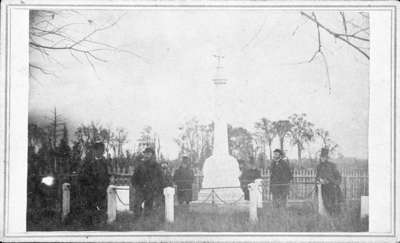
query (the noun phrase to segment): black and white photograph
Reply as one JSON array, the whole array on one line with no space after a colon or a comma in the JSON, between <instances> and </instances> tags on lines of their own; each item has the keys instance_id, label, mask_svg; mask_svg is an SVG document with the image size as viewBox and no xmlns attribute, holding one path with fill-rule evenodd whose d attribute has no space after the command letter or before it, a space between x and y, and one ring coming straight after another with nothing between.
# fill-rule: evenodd
<instances>
[{"instance_id":1,"label":"black and white photograph","mask_svg":"<svg viewBox=\"0 0 400 243\"><path fill-rule=\"evenodd\" d=\"M30 10L30 61L28 172L28 191L27 218L28 230L99 230L148 231L155 230L178 231L260 231L271 232L368 231L368 211L361 211L362 199L368 196L368 143L369 61L369 12L339 11L222 11L215 10L131 11ZM172 207L173 216L167 215L167 207Z\"/></svg>"},{"instance_id":2,"label":"black and white photograph","mask_svg":"<svg viewBox=\"0 0 400 243\"><path fill-rule=\"evenodd\" d=\"M394 196L395 158L395 121L392 81L384 85L375 63L380 60L377 41L378 12L373 9L352 7L268 7L262 8L239 6L217 7L212 5L148 7L114 6L88 7L81 1L82 7L26 5L24 34L9 34L6 45L19 38L24 39L26 62L26 89L9 81L5 109L13 111L13 89L25 90L26 116L17 121L25 132L7 135L11 148L5 147L6 228L12 229L14 210L7 211L16 201L23 202L24 233L45 234L54 233L123 233L200 234L204 233L245 234L305 233L310 234L362 234L391 232ZM13 196L16 181L26 192L24 198ZM17 173L22 176L19 180L11 172L16 170L15 159L27 165ZM4 129L16 130L16 120L11 113ZM377 183L386 183L388 192L379 199ZM14 55L5 59L13 69L20 62ZM380 69L388 77L396 77L389 68ZM387 120L372 119L388 111ZM379 208L389 216L382 213L382 228L379 227ZM386 97L381 106L375 104L377 97ZM388 36L395 27L390 28L381 36ZM17 14L9 14L7 18L16 19ZM13 156L17 147L22 154ZM389 93L383 93L383 87L388 87ZM393 52L390 46L385 53Z\"/></svg>"}]
</instances>

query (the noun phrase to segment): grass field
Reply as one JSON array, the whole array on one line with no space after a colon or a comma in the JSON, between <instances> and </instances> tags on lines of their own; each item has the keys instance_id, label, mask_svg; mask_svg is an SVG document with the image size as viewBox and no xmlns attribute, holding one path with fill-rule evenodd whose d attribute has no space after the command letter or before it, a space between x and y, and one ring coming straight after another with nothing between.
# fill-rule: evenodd
<instances>
[{"instance_id":1,"label":"grass field","mask_svg":"<svg viewBox=\"0 0 400 243\"><path fill-rule=\"evenodd\" d=\"M314 207L310 204L291 206L286 210L273 210L270 205L266 205L258 211L259 220L257 224L253 224L248 221L248 212L237 212L229 214L220 214L218 211L205 213L195 212L191 212L188 206L175 206L175 219L174 223L167 223L163 221L164 214L162 209L156 210L146 217L134 218L133 215L126 212L117 214L117 219L112 225L101 224L88 228L84 227L80 223L79 217L86 217L83 215L73 217L65 224L60 224L52 217L41 217L41 220L34 223L28 221L28 231L59 231L70 230L74 231L89 230L114 231L163 231L186 232L357 232L368 231L368 220L359 221L359 207L357 203L349 203L343 207L342 214L334 218L328 218L319 216Z\"/></svg>"}]
</instances>

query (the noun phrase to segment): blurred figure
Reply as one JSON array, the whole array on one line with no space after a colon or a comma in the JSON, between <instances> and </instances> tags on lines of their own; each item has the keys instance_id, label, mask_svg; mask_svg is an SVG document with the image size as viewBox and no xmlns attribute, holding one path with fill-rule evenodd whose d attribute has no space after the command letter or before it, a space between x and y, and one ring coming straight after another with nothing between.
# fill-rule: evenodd
<instances>
[{"instance_id":1,"label":"blurred figure","mask_svg":"<svg viewBox=\"0 0 400 243\"><path fill-rule=\"evenodd\" d=\"M273 198L273 208L286 208L287 204L287 197L289 193L289 184L293 177L292 171L290 169L288 160L285 157L283 151L279 149L275 149L273 153L273 158L270 170L271 174L270 179L270 190L272 194Z\"/></svg>"},{"instance_id":2,"label":"blurred figure","mask_svg":"<svg viewBox=\"0 0 400 243\"><path fill-rule=\"evenodd\" d=\"M243 163L242 173L239 179L240 181L241 187L244 193L244 196L245 200L249 200L249 193L248 184L253 183L256 179L261 178L261 172L257 169L255 164L253 160L249 160L251 161L248 163Z\"/></svg>"},{"instance_id":3,"label":"blurred figure","mask_svg":"<svg viewBox=\"0 0 400 243\"><path fill-rule=\"evenodd\" d=\"M180 167L175 172L173 179L175 183L177 186L177 195L179 204L181 204L185 201L187 205L192 199L192 185L194 180L194 176L193 172L190 167L189 158L190 157L184 156L182 158L182 163Z\"/></svg>"},{"instance_id":4,"label":"blurred figure","mask_svg":"<svg viewBox=\"0 0 400 243\"><path fill-rule=\"evenodd\" d=\"M157 207L164 207L165 201L164 195L163 193L163 189L167 187L174 187L174 185L172 175L169 167L167 162L165 161L164 161L160 163L160 164L162 172L162 192L160 196L159 194L156 200L155 198Z\"/></svg>"},{"instance_id":5,"label":"blurred figure","mask_svg":"<svg viewBox=\"0 0 400 243\"><path fill-rule=\"evenodd\" d=\"M169 167L167 161L166 163L165 161L160 164L161 166L163 177L163 181L162 186L163 188L168 187L173 187L174 185L172 174Z\"/></svg>"},{"instance_id":6,"label":"blurred figure","mask_svg":"<svg viewBox=\"0 0 400 243\"><path fill-rule=\"evenodd\" d=\"M82 200L83 208L86 212L85 213L84 224L90 226L105 222L106 218L107 202L107 188L109 184L109 175L106 161L103 155L105 150L105 146L101 141L93 145L90 152L86 158L81 170L79 177L80 192L80 196Z\"/></svg>"},{"instance_id":7,"label":"blurred figure","mask_svg":"<svg viewBox=\"0 0 400 243\"><path fill-rule=\"evenodd\" d=\"M340 212L340 204L343 199L340 187L341 181L341 176L335 164L329 161L329 149L325 148L321 148L320 161L318 167L317 165L316 181L321 184L321 192L323 201L325 208L331 216L338 215Z\"/></svg>"},{"instance_id":8,"label":"blurred figure","mask_svg":"<svg viewBox=\"0 0 400 243\"><path fill-rule=\"evenodd\" d=\"M137 165L132 176L131 181L135 191L134 203L133 208L134 214L137 218L142 215L142 208L141 206L144 202L144 211L145 215L150 214L153 209L154 202L161 197L162 193L163 185L163 174L160 165L156 162L155 153L153 148L147 147L143 152L143 156L141 161Z\"/></svg>"}]
</instances>

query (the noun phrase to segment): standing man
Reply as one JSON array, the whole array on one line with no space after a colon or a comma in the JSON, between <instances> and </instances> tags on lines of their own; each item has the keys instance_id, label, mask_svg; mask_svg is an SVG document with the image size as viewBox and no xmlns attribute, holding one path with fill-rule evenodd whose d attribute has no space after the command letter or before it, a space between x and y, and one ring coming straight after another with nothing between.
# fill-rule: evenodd
<instances>
[{"instance_id":1,"label":"standing man","mask_svg":"<svg viewBox=\"0 0 400 243\"><path fill-rule=\"evenodd\" d=\"M132 178L132 184L134 188L135 192L134 203L134 215L137 217L142 214L142 210L141 206L144 202L144 212L147 216L152 210L154 205L154 201L161 197L162 193L163 174L160 165L156 162L155 153L153 148L147 147L143 152L143 158L138 164L134 171Z\"/></svg>"},{"instance_id":2,"label":"standing man","mask_svg":"<svg viewBox=\"0 0 400 243\"><path fill-rule=\"evenodd\" d=\"M193 172L190 167L189 162L189 157L183 155L182 159L182 163L180 167L175 172L174 177L174 181L177 186L177 191L178 200L179 204L181 204L185 201L188 205L192 198L192 185L194 180L194 176Z\"/></svg>"},{"instance_id":3,"label":"standing man","mask_svg":"<svg viewBox=\"0 0 400 243\"><path fill-rule=\"evenodd\" d=\"M84 220L84 224L91 226L105 222L107 207L107 188L109 184L109 176L106 160L103 155L105 150L104 143L98 142L93 145L91 149L92 150L85 159L85 163L83 165L79 176L80 190L80 195L82 200L83 208L86 212L87 216Z\"/></svg>"},{"instance_id":4,"label":"standing man","mask_svg":"<svg viewBox=\"0 0 400 243\"><path fill-rule=\"evenodd\" d=\"M287 159L285 159L283 151L279 149L275 149L273 153L273 159L270 170L271 174L270 179L270 190L272 194L273 198L273 208L286 208L287 202L287 197L289 193L289 184L293 177L292 171L289 166L289 163Z\"/></svg>"},{"instance_id":5,"label":"standing man","mask_svg":"<svg viewBox=\"0 0 400 243\"><path fill-rule=\"evenodd\" d=\"M340 212L340 204L342 201L342 195L340 187L341 181L341 176L335 164L329 161L329 149L322 147L320 157L320 162L317 167L317 171L316 178L317 183L321 183L321 192L324 205L329 214L332 216L338 215Z\"/></svg>"}]
</instances>

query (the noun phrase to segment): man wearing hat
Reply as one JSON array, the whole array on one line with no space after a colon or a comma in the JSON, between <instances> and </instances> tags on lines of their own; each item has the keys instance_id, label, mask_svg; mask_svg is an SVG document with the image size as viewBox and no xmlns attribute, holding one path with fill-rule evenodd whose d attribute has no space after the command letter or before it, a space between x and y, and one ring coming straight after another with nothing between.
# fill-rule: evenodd
<instances>
[{"instance_id":1,"label":"man wearing hat","mask_svg":"<svg viewBox=\"0 0 400 243\"><path fill-rule=\"evenodd\" d=\"M179 204L181 204L185 201L187 205L192 199L192 186L194 179L194 174L190 167L189 158L188 156L183 156L182 158L182 162L181 166L177 169L174 175L174 181L177 186L177 195Z\"/></svg>"},{"instance_id":2,"label":"man wearing hat","mask_svg":"<svg viewBox=\"0 0 400 243\"><path fill-rule=\"evenodd\" d=\"M317 165L316 181L321 184L321 192L324 205L327 210L331 216L340 214L340 203L342 200L342 195L340 187L341 181L341 176L335 164L329 161L329 148L322 148L320 156L320 162L318 166Z\"/></svg>"},{"instance_id":3,"label":"man wearing hat","mask_svg":"<svg viewBox=\"0 0 400 243\"><path fill-rule=\"evenodd\" d=\"M156 200L162 196L163 178L163 174L160 165L156 162L154 149L148 146L143 152L143 158L138 164L134 171L131 181L135 191L133 210L136 217L140 216L142 214L142 210L141 206L144 202L144 213L147 215L152 211L154 202Z\"/></svg>"},{"instance_id":4,"label":"man wearing hat","mask_svg":"<svg viewBox=\"0 0 400 243\"><path fill-rule=\"evenodd\" d=\"M109 184L109 175L106 161L103 155L105 150L104 142L97 142L91 146L91 150L87 155L84 163L79 174L80 196L83 208L85 211L84 224L91 226L105 222L107 206L107 188Z\"/></svg>"},{"instance_id":5,"label":"man wearing hat","mask_svg":"<svg viewBox=\"0 0 400 243\"><path fill-rule=\"evenodd\" d=\"M292 172L289 166L289 163L287 159L285 159L283 151L279 149L275 149L273 152L273 158L272 163L270 169L271 174L270 177L270 190L272 194L273 198L273 208L286 208L287 201L287 197L289 193L289 184L293 177Z\"/></svg>"}]
</instances>

